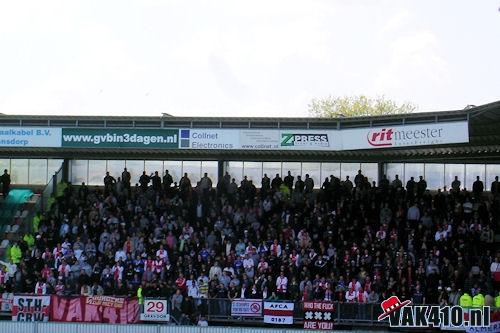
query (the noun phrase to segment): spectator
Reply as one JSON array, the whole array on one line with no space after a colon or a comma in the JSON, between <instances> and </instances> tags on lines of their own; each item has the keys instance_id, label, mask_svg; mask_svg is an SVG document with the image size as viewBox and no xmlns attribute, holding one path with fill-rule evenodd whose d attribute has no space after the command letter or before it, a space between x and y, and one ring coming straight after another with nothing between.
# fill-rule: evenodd
<instances>
[{"instance_id":1,"label":"spectator","mask_svg":"<svg viewBox=\"0 0 500 333\"><path fill-rule=\"evenodd\" d=\"M458 181L458 176L455 176L453 182L451 184L452 193L456 195L457 194L460 192L461 183L459 179Z\"/></svg>"},{"instance_id":2,"label":"spectator","mask_svg":"<svg viewBox=\"0 0 500 333\"><path fill-rule=\"evenodd\" d=\"M483 192L484 188L483 182L481 181L479 176L477 176L476 179L473 184L473 192L476 198L477 198L481 197Z\"/></svg>"},{"instance_id":3,"label":"spectator","mask_svg":"<svg viewBox=\"0 0 500 333\"><path fill-rule=\"evenodd\" d=\"M401 188L402 188L402 183L400 179L399 180L399 175L395 175L395 178L392 183L392 187L397 190Z\"/></svg>"}]
</instances>

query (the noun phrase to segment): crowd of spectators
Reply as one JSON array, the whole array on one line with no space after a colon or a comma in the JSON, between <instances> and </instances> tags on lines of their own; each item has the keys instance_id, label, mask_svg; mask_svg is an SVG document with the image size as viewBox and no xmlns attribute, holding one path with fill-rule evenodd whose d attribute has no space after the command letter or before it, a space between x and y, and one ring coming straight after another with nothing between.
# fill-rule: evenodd
<instances>
[{"instance_id":1,"label":"crowd of spectators","mask_svg":"<svg viewBox=\"0 0 500 333\"><path fill-rule=\"evenodd\" d=\"M46 213L37 215L33 233L24 235L13 247L11 261L18 266L14 275L0 272L0 291L43 294L122 295L145 297L169 297L174 314L206 312L207 299L250 298L378 303L391 295L420 304L457 304L462 293L496 296L500 289L500 255L494 241L500 215L500 186L497 178L491 185L491 193L485 193L482 181L478 178L471 191L461 188L460 180L455 178L450 188L431 193L423 177L416 181L412 178L404 185L397 175L391 182L384 176L378 184L370 183L360 170L353 181L332 176L324 180L319 190L310 176L276 175L272 180L265 174L259 190L246 176L239 185L227 173L214 185L206 173L197 184L192 184L187 174L176 182L168 172L163 176L142 174L134 187L130 173L125 169L117 180L107 173L102 187L67 186ZM228 313L222 302L218 311Z\"/></svg>"}]
</instances>

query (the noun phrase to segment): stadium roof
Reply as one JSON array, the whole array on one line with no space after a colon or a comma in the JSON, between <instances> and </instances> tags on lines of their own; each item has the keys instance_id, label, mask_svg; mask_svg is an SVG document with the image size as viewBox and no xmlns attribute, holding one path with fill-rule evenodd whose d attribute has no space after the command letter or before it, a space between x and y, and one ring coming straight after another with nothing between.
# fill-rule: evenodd
<instances>
[{"instance_id":1,"label":"stadium roof","mask_svg":"<svg viewBox=\"0 0 500 333\"><path fill-rule=\"evenodd\" d=\"M414 113L399 115L390 115L367 117L346 117L330 119L322 118L285 118L225 117L182 117L160 116L156 117L74 116L6 115L0 115L0 126L42 126L88 128L206 128L323 129L342 129L460 121L468 120L470 140L468 144L464 144L346 151L281 151L189 150L127 149L78 149L78 158L127 158L178 159L270 160L365 161L407 161L464 162L500 162L500 156L500 101L462 110ZM5 148L0 148L0 155L17 156L39 156L75 158L75 149L69 148Z\"/></svg>"}]
</instances>

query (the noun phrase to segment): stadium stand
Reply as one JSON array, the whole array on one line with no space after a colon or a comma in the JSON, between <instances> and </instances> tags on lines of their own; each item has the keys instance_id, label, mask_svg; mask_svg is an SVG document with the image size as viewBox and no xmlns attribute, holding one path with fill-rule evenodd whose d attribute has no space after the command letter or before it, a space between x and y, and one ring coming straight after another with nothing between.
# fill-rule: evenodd
<instances>
[{"instance_id":1,"label":"stadium stand","mask_svg":"<svg viewBox=\"0 0 500 333\"><path fill-rule=\"evenodd\" d=\"M59 185L49 210L37 215L37 232L24 234L11 246L9 261L17 264L16 273L0 275L0 292L70 295L110 295L148 297L168 297L172 305L172 316L180 323L196 322L200 315L206 315L210 301L212 310L222 315L229 315L227 303L216 301L239 298L336 301L346 303L379 303L393 294L402 300L412 300L414 304L459 304L462 294L497 296L500 289L500 254L494 244L494 233L500 214L500 190L498 179L490 186L491 192L483 193L484 185L479 178L470 192L456 184L450 184L450 190L430 192L423 177L417 181L410 179L406 184L383 177L378 186L370 183L360 170L353 181L332 176L325 179L320 189L315 191L312 179L306 175L303 180L290 173L285 177L263 178L259 190L251 181L244 179L238 186L228 173L215 184L205 175L196 185L185 175L180 180L142 174L135 184L126 170L119 179L105 174L102 187Z\"/></svg>"}]
</instances>

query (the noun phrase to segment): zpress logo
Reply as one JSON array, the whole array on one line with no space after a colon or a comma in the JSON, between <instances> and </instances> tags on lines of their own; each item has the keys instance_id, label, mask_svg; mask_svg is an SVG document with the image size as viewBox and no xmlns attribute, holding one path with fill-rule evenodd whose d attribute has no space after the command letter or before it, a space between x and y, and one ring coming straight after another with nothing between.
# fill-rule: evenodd
<instances>
[{"instance_id":1,"label":"zpress logo","mask_svg":"<svg viewBox=\"0 0 500 333\"><path fill-rule=\"evenodd\" d=\"M290 147L311 146L328 147L329 143L328 134L300 134L282 133L281 138L281 147Z\"/></svg>"},{"instance_id":2,"label":"zpress logo","mask_svg":"<svg viewBox=\"0 0 500 333\"><path fill-rule=\"evenodd\" d=\"M402 303L397 296L392 296L382 302L381 306L383 313L378 317L378 321L382 321L388 317L390 327L401 328L421 328L436 327L448 329L483 327L489 327L491 323L490 307L486 306L481 308L477 308L465 309L459 306L454 306L422 305L415 305L411 306L411 301L407 300Z\"/></svg>"}]
</instances>

